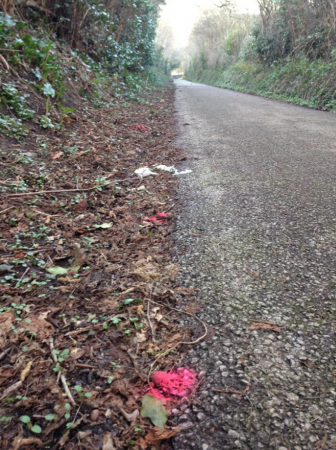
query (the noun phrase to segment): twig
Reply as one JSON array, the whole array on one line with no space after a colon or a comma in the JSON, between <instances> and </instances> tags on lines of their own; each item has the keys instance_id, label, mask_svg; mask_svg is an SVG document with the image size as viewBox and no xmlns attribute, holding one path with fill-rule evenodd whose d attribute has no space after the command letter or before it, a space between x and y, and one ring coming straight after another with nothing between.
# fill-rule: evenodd
<instances>
[{"instance_id":1,"label":"twig","mask_svg":"<svg viewBox=\"0 0 336 450\"><path fill-rule=\"evenodd\" d=\"M247 385L245 389L245 391L239 391L231 389L213 389L214 392L221 393L225 393L235 395L246 396L249 391L250 391L251 387L251 385Z\"/></svg>"},{"instance_id":2,"label":"twig","mask_svg":"<svg viewBox=\"0 0 336 450\"><path fill-rule=\"evenodd\" d=\"M265 324L274 326L275 324L272 322L271 322L260 320L249 318L248 320L256 323Z\"/></svg>"},{"instance_id":3,"label":"twig","mask_svg":"<svg viewBox=\"0 0 336 450\"><path fill-rule=\"evenodd\" d=\"M147 317L149 325L151 330L152 337L153 343L155 339L155 334L152 323L150 317L150 313L149 315L150 311L149 309L150 305L150 301L152 300L149 300L147 304ZM150 292L150 297L151 295L151 290Z\"/></svg>"},{"instance_id":4,"label":"twig","mask_svg":"<svg viewBox=\"0 0 336 450\"><path fill-rule=\"evenodd\" d=\"M9 348L5 350L1 353L0 354L0 361L10 352L10 348Z\"/></svg>"},{"instance_id":5,"label":"twig","mask_svg":"<svg viewBox=\"0 0 336 450\"><path fill-rule=\"evenodd\" d=\"M174 308L167 305L158 303L152 300L149 300L149 301L158 305L162 307L166 307L170 309L178 312L192 317L202 324L202 327L203 325L205 331L203 335L194 341L188 342L184 342L182 341L177 343L173 348L174 348L179 345L192 345L196 344L202 340L206 337L208 333L208 329L206 324L203 321L193 314Z\"/></svg>"},{"instance_id":6,"label":"twig","mask_svg":"<svg viewBox=\"0 0 336 450\"><path fill-rule=\"evenodd\" d=\"M39 191L23 193L15 194L9 194L6 196L11 197L16 197L31 196L36 195L51 194L67 192L89 191L96 189L96 187L92 187L90 188L74 189L54 190Z\"/></svg>"},{"instance_id":7,"label":"twig","mask_svg":"<svg viewBox=\"0 0 336 450\"><path fill-rule=\"evenodd\" d=\"M73 406L76 406L75 400L74 400L70 391L68 387L66 379L64 375L62 374L61 373L60 377L62 384L66 394L69 399L69 400ZM54 362L56 364L58 363L57 358L53 351L54 349L53 339L51 337L49 343L49 344L51 351L51 355Z\"/></svg>"},{"instance_id":8,"label":"twig","mask_svg":"<svg viewBox=\"0 0 336 450\"><path fill-rule=\"evenodd\" d=\"M214 392L219 393L225 393L235 395L245 396L245 392L235 390L227 389L213 389Z\"/></svg>"},{"instance_id":9,"label":"twig","mask_svg":"<svg viewBox=\"0 0 336 450\"><path fill-rule=\"evenodd\" d=\"M61 215L52 215L38 210L34 208L32 208L35 214L39 214L51 217L58 217Z\"/></svg>"},{"instance_id":10,"label":"twig","mask_svg":"<svg viewBox=\"0 0 336 450\"><path fill-rule=\"evenodd\" d=\"M173 350L180 345L193 345L199 342L205 338L207 336L208 332L207 325L200 319L196 316L190 313L185 312L169 306L167 305L158 303L152 300L148 301L151 302L157 305L162 307L166 307L171 310L190 316L194 318L201 323L204 328L205 331L203 335L194 341L190 342L185 342L183 341L179 342L172 347L166 350L159 355L157 357L151 365L150 368L148 375L148 382L150 378L150 376L157 361L164 356L165 356Z\"/></svg>"},{"instance_id":11,"label":"twig","mask_svg":"<svg viewBox=\"0 0 336 450\"><path fill-rule=\"evenodd\" d=\"M27 274L30 269L29 267L28 267L23 274L20 279L18 283L19 285L26 274Z\"/></svg>"},{"instance_id":12,"label":"twig","mask_svg":"<svg viewBox=\"0 0 336 450\"><path fill-rule=\"evenodd\" d=\"M35 254L41 252L54 250L53 249L56 247L54 246L50 247L46 247L35 250L27 250L27 253L31 254ZM14 257L14 254L5 254L7 255L2 255L3 258L12 257Z\"/></svg>"},{"instance_id":13,"label":"twig","mask_svg":"<svg viewBox=\"0 0 336 450\"><path fill-rule=\"evenodd\" d=\"M12 206L4 210L0 211L0 215L12 209L17 208L14 206Z\"/></svg>"},{"instance_id":14,"label":"twig","mask_svg":"<svg viewBox=\"0 0 336 450\"><path fill-rule=\"evenodd\" d=\"M15 383L8 388L7 388L3 394L0 398L0 400L2 400L6 398L7 396L21 387L22 387L23 384L21 380L19 380L19 381Z\"/></svg>"},{"instance_id":15,"label":"twig","mask_svg":"<svg viewBox=\"0 0 336 450\"><path fill-rule=\"evenodd\" d=\"M80 192L91 191L97 189L97 188L98 187L95 186L88 188L73 189L55 190L38 191L15 194L10 194L4 193L8 197L16 197L31 196L35 195L52 194L68 192ZM119 180L114 180L107 183L100 187L104 187L109 185L113 183L118 183L124 181L131 180L129 179L123 179Z\"/></svg>"},{"instance_id":16,"label":"twig","mask_svg":"<svg viewBox=\"0 0 336 450\"><path fill-rule=\"evenodd\" d=\"M93 369L97 369L97 367L89 364L86 364L76 363L75 366L78 367Z\"/></svg>"},{"instance_id":17,"label":"twig","mask_svg":"<svg viewBox=\"0 0 336 450\"><path fill-rule=\"evenodd\" d=\"M0 54L0 61L4 67L6 71L9 71L10 69L10 67L6 59Z\"/></svg>"}]
</instances>

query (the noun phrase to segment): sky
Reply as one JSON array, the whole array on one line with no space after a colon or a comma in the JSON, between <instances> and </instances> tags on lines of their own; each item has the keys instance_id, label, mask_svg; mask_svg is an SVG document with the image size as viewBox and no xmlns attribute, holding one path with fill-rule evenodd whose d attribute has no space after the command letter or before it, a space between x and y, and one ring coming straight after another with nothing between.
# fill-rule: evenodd
<instances>
[{"instance_id":1,"label":"sky","mask_svg":"<svg viewBox=\"0 0 336 450\"><path fill-rule=\"evenodd\" d=\"M161 9L161 19L164 23L168 23L171 27L175 38L175 45L178 47L184 47L188 42L189 37L193 27L198 18L204 10L212 9L216 8L216 4L220 4L220 0L166 0L166 4ZM257 0L235 0L238 12L243 12L258 13Z\"/></svg>"}]
</instances>

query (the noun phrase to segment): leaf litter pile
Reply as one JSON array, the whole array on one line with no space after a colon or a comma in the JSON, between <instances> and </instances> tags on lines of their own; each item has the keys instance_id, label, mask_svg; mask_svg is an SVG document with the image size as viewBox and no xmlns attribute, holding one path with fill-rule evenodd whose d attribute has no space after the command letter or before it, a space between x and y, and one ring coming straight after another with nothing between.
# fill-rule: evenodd
<instances>
[{"instance_id":1,"label":"leaf litter pile","mask_svg":"<svg viewBox=\"0 0 336 450\"><path fill-rule=\"evenodd\" d=\"M0 264L0 449L43 448L85 449L170 448L166 440L181 430L170 416L171 409L188 400L202 380L189 368L178 368L184 351L206 334L206 327L198 319L196 327L181 327L181 322L195 310L194 292L177 285L178 266L172 263L170 234L174 230L176 177L172 170L156 170L157 165L171 169L183 159L174 145L173 89L152 92L146 101L123 106L117 103L113 109L86 108L76 113L64 131L54 134L42 134L33 129L22 145L1 137Z\"/></svg>"}]
</instances>

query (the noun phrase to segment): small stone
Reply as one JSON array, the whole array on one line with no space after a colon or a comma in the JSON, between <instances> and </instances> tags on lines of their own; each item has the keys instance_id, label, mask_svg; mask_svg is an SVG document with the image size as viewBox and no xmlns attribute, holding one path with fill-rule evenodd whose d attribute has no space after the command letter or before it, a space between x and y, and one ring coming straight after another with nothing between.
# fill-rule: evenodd
<instances>
[{"instance_id":1,"label":"small stone","mask_svg":"<svg viewBox=\"0 0 336 450\"><path fill-rule=\"evenodd\" d=\"M99 410L97 409L93 409L95 410L92 410L90 417L91 421L93 421L93 422L97 420L99 416Z\"/></svg>"},{"instance_id":2,"label":"small stone","mask_svg":"<svg viewBox=\"0 0 336 450\"><path fill-rule=\"evenodd\" d=\"M228 432L228 436L232 438L237 439L241 436L239 436L239 433L234 430L229 430Z\"/></svg>"},{"instance_id":3,"label":"small stone","mask_svg":"<svg viewBox=\"0 0 336 450\"><path fill-rule=\"evenodd\" d=\"M193 423L189 421L190 422L184 422L181 424L179 424L179 428L182 430L185 430L193 427L194 425Z\"/></svg>"},{"instance_id":4,"label":"small stone","mask_svg":"<svg viewBox=\"0 0 336 450\"><path fill-rule=\"evenodd\" d=\"M209 445L205 443L203 443L202 446L202 450L208 450L209 449Z\"/></svg>"},{"instance_id":5,"label":"small stone","mask_svg":"<svg viewBox=\"0 0 336 450\"><path fill-rule=\"evenodd\" d=\"M287 395L287 399L292 403L294 403L298 402L299 398L296 394L292 393L290 393Z\"/></svg>"}]
</instances>

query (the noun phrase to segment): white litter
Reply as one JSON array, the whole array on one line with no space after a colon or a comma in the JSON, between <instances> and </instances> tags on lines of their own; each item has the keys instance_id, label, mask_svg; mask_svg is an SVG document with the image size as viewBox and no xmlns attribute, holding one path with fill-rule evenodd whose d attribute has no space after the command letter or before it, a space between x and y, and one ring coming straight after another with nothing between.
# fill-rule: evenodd
<instances>
[{"instance_id":1,"label":"white litter","mask_svg":"<svg viewBox=\"0 0 336 450\"><path fill-rule=\"evenodd\" d=\"M175 168L175 173L172 175L182 175L192 173L192 170L191 169L187 169L183 171L179 171L176 169Z\"/></svg>"},{"instance_id":2,"label":"white litter","mask_svg":"<svg viewBox=\"0 0 336 450\"><path fill-rule=\"evenodd\" d=\"M176 175L182 175L187 174L192 172L192 170L191 169L187 169L183 171L179 171L173 166L159 165L155 167L155 169L167 171L173 173L174 177Z\"/></svg>"},{"instance_id":3,"label":"white litter","mask_svg":"<svg viewBox=\"0 0 336 450\"><path fill-rule=\"evenodd\" d=\"M153 175L158 175L157 173L153 172L150 168L146 167L141 167L133 172L141 178L147 177Z\"/></svg>"},{"instance_id":4,"label":"white litter","mask_svg":"<svg viewBox=\"0 0 336 450\"><path fill-rule=\"evenodd\" d=\"M159 165L155 167L156 169L161 170L167 171L170 172L175 172L175 170L176 170L174 166Z\"/></svg>"}]
</instances>

